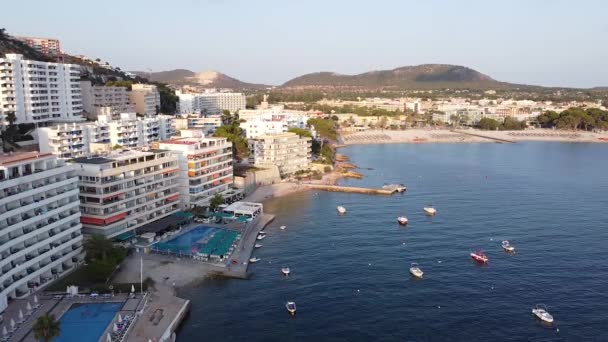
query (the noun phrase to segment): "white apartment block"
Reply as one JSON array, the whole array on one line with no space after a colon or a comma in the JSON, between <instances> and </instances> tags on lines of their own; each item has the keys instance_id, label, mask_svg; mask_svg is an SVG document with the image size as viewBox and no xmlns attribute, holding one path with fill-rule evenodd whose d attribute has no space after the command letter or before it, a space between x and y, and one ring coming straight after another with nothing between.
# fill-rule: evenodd
<instances>
[{"instance_id":1,"label":"white apartment block","mask_svg":"<svg viewBox=\"0 0 608 342\"><path fill-rule=\"evenodd\" d=\"M182 208L191 208L195 206L209 206L211 198L216 194L228 195L233 184L233 167L232 144L225 138L205 138L200 130L181 130L182 138L159 142L159 149L174 151L178 153L180 181L179 187L180 191Z\"/></svg>"},{"instance_id":2,"label":"white apartment block","mask_svg":"<svg viewBox=\"0 0 608 342\"><path fill-rule=\"evenodd\" d=\"M24 152L8 155L0 155L0 314L6 309L8 299L23 298L58 278L83 261L81 224L80 220L78 180L74 167L50 154L41 154L37 152Z\"/></svg>"},{"instance_id":3,"label":"white apartment block","mask_svg":"<svg viewBox=\"0 0 608 342\"><path fill-rule=\"evenodd\" d=\"M96 118L102 108L106 107L110 107L112 111L117 113L130 112L134 110L130 103L129 93L126 87L116 86L95 86L91 85L91 81L81 81L82 98L84 111L88 113L88 118Z\"/></svg>"},{"instance_id":4,"label":"white apartment block","mask_svg":"<svg viewBox=\"0 0 608 342\"><path fill-rule=\"evenodd\" d=\"M214 133L216 129L222 125L222 119L221 115L208 115L204 116L199 114L185 114L176 120L176 126L180 129L195 129L202 130L206 135Z\"/></svg>"},{"instance_id":5,"label":"white apartment block","mask_svg":"<svg viewBox=\"0 0 608 342\"><path fill-rule=\"evenodd\" d=\"M101 115L98 118L98 123L103 124L108 124L110 136L110 141L113 146L117 146L128 148L142 147L163 139L168 139L167 132L167 120L165 116L161 117L149 117L141 118L137 117L136 113L121 113L117 119L113 119L111 116ZM160 121L166 121L163 125L166 129L162 131Z\"/></svg>"},{"instance_id":6,"label":"white apartment block","mask_svg":"<svg viewBox=\"0 0 608 342\"><path fill-rule=\"evenodd\" d=\"M169 151L153 150L145 151L125 150L103 156L91 157L84 157L73 160L79 180L80 192L80 209L82 213L81 220L84 232L90 234L100 234L110 238L125 239L136 234L136 228L174 213L179 210L178 170L177 157Z\"/></svg>"},{"instance_id":7,"label":"white apartment block","mask_svg":"<svg viewBox=\"0 0 608 342\"><path fill-rule=\"evenodd\" d=\"M21 54L6 54L5 58L0 58L0 120L6 124L6 114L14 111L16 118L16 123L44 123L52 121L81 121L83 108L80 84L80 67L76 65L25 60Z\"/></svg>"},{"instance_id":8,"label":"white apartment block","mask_svg":"<svg viewBox=\"0 0 608 342\"><path fill-rule=\"evenodd\" d=\"M134 108L137 113L144 115L155 115L160 108L160 95L155 85L143 84L133 84L131 92L129 94L130 101Z\"/></svg>"},{"instance_id":9,"label":"white apartment block","mask_svg":"<svg viewBox=\"0 0 608 342\"><path fill-rule=\"evenodd\" d=\"M284 133L288 131L288 126L286 121L266 121L257 119L259 120L253 120L240 123L240 127L244 130L247 139L254 139L260 137L258 136L273 134L279 134Z\"/></svg>"},{"instance_id":10,"label":"white apartment block","mask_svg":"<svg viewBox=\"0 0 608 342\"><path fill-rule=\"evenodd\" d=\"M246 108L246 98L244 94L240 93L209 92L207 93L183 93L180 91L176 91L176 95L179 97L178 110L179 114L219 114L224 110L228 110L231 112L236 112Z\"/></svg>"},{"instance_id":11,"label":"white apartment block","mask_svg":"<svg viewBox=\"0 0 608 342\"><path fill-rule=\"evenodd\" d=\"M91 144L110 144L110 133L108 124L88 123L66 123L53 126L39 128L36 130L38 134L39 148L42 153L51 153L60 158L68 159L87 155L91 153Z\"/></svg>"},{"instance_id":12,"label":"white apartment block","mask_svg":"<svg viewBox=\"0 0 608 342\"><path fill-rule=\"evenodd\" d=\"M311 160L311 139L306 137L300 137L294 133L289 132L280 134L260 136L249 141L249 145L251 153L250 160L255 166L263 167L267 165L276 165L279 169L280 174L283 176L295 173L296 171L309 169Z\"/></svg>"}]
</instances>

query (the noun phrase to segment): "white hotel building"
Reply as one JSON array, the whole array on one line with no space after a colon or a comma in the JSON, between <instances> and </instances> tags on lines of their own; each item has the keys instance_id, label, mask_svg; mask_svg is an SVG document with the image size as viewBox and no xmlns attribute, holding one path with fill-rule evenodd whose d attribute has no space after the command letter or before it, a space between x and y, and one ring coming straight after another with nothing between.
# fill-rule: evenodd
<instances>
[{"instance_id":1,"label":"white hotel building","mask_svg":"<svg viewBox=\"0 0 608 342\"><path fill-rule=\"evenodd\" d=\"M183 209L199 206L208 206L212 197L216 194L221 194L226 198L233 184L233 172L232 143L225 138L205 138L200 130L181 130L182 138L159 142L159 149L174 151L178 153L180 180L179 188L181 195L181 203Z\"/></svg>"},{"instance_id":2,"label":"white hotel building","mask_svg":"<svg viewBox=\"0 0 608 342\"><path fill-rule=\"evenodd\" d=\"M35 61L23 59L21 54L6 54L5 58L0 58L0 121L6 123L6 116L8 112L14 112L16 116L16 123L44 123L52 121L81 121L83 108L80 84L80 73L78 65Z\"/></svg>"},{"instance_id":3,"label":"white hotel building","mask_svg":"<svg viewBox=\"0 0 608 342\"><path fill-rule=\"evenodd\" d=\"M204 93L183 93L180 91L176 91L176 95L179 97L178 108L178 113L183 114L207 114L205 115L219 114L224 110L228 110L231 112L236 112L246 108L246 96L241 93L208 92Z\"/></svg>"},{"instance_id":4,"label":"white hotel building","mask_svg":"<svg viewBox=\"0 0 608 342\"><path fill-rule=\"evenodd\" d=\"M106 124L90 123L66 123L53 126L40 128L37 129L40 152L45 153L51 153L60 158L68 159L86 155L91 153L91 144L110 144L110 139L109 126Z\"/></svg>"},{"instance_id":5,"label":"white hotel building","mask_svg":"<svg viewBox=\"0 0 608 342\"><path fill-rule=\"evenodd\" d=\"M74 167L50 154L41 154L37 152L25 152L0 156L0 313L6 309L8 299L23 298L43 286L56 279L83 260L81 224L80 220L78 180Z\"/></svg>"},{"instance_id":6,"label":"white hotel building","mask_svg":"<svg viewBox=\"0 0 608 342\"><path fill-rule=\"evenodd\" d=\"M135 234L135 229L155 220L165 217L178 211L179 207L178 172L178 160L173 152L160 150L138 151L133 150L116 151L108 156L88 157L77 158L73 161L76 167L76 172L79 178L81 204L80 209L82 213L81 221L85 232L91 234L100 234L110 238L126 239Z\"/></svg>"},{"instance_id":7,"label":"white hotel building","mask_svg":"<svg viewBox=\"0 0 608 342\"><path fill-rule=\"evenodd\" d=\"M249 146L251 153L250 158L250 162L256 166L263 167L269 165L276 165L279 171L282 176L289 175L301 170L305 170L310 168L311 156L311 138L305 137L299 137L296 133L286 133L260 136L255 139L249 140Z\"/></svg>"}]
</instances>

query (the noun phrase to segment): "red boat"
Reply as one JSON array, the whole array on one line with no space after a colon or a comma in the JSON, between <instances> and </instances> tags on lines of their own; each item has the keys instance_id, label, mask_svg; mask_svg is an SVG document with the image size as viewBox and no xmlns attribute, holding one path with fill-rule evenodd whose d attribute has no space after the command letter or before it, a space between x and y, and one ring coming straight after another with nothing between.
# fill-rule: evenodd
<instances>
[{"instance_id":1,"label":"red boat","mask_svg":"<svg viewBox=\"0 0 608 342\"><path fill-rule=\"evenodd\" d=\"M489 260L489 258L487 257L483 251L478 250L478 251L470 253L471 258L477 262L480 263L487 263Z\"/></svg>"}]
</instances>

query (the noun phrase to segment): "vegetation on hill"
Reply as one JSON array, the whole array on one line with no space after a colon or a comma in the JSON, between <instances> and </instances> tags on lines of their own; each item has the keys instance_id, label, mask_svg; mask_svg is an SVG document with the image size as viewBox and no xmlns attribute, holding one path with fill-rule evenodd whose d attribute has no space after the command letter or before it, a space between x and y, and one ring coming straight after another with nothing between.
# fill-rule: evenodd
<instances>
[{"instance_id":1,"label":"vegetation on hill","mask_svg":"<svg viewBox=\"0 0 608 342\"><path fill-rule=\"evenodd\" d=\"M9 35L4 28L0 28L0 57L4 57L5 54L10 53L14 53L23 55L25 59L35 60L48 62L52 62L54 60L52 58L40 52L18 39Z\"/></svg>"},{"instance_id":2,"label":"vegetation on hill","mask_svg":"<svg viewBox=\"0 0 608 342\"><path fill-rule=\"evenodd\" d=\"M510 117L506 117L503 122L490 118L483 118L478 122L478 128L485 130L522 130L527 127L526 123Z\"/></svg>"},{"instance_id":3,"label":"vegetation on hill","mask_svg":"<svg viewBox=\"0 0 608 342\"><path fill-rule=\"evenodd\" d=\"M239 125L240 120L239 119L238 114L231 115L229 111L224 111L223 116L222 114L223 125L217 128L214 134L215 137L224 137L228 139L233 145L233 156L238 159L242 159L246 158L249 154L249 149L247 141L243 135L243 131Z\"/></svg>"},{"instance_id":4,"label":"vegetation on hill","mask_svg":"<svg viewBox=\"0 0 608 342\"><path fill-rule=\"evenodd\" d=\"M547 128L569 129L576 130L576 129L591 130L597 129L602 130L608 130L608 111L602 110L595 108L589 108L585 110L581 108L571 108L560 113L553 111L548 111L540 115L537 119L540 125Z\"/></svg>"},{"instance_id":5,"label":"vegetation on hill","mask_svg":"<svg viewBox=\"0 0 608 342\"><path fill-rule=\"evenodd\" d=\"M293 127L288 129L288 132L294 133L301 137L307 137L312 138L312 135L310 131L306 129L296 128L297 127Z\"/></svg>"},{"instance_id":6,"label":"vegetation on hill","mask_svg":"<svg viewBox=\"0 0 608 342\"><path fill-rule=\"evenodd\" d=\"M337 135L336 124L334 120L328 119L313 118L308 120L307 124L314 127L320 137L332 141L337 141Z\"/></svg>"},{"instance_id":7,"label":"vegetation on hill","mask_svg":"<svg viewBox=\"0 0 608 342\"><path fill-rule=\"evenodd\" d=\"M172 115L176 113L177 108L177 104L179 99L174 90L170 89L166 84L157 82L152 82L150 83L156 86L160 96L160 107L159 109L160 113ZM132 90L132 86L135 82L131 80L117 80L115 81L110 81L105 84L107 86L117 86L126 87L129 91Z\"/></svg>"}]
</instances>

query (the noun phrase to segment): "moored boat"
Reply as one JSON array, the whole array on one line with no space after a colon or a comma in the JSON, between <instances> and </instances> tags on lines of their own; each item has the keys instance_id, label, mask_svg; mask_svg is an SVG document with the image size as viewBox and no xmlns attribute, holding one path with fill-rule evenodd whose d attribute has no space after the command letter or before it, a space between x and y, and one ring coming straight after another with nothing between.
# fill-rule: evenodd
<instances>
[{"instance_id":1,"label":"moored boat","mask_svg":"<svg viewBox=\"0 0 608 342\"><path fill-rule=\"evenodd\" d=\"M471 258L475 261L479 263L486 263L490 260L489 259L485 254L483 251L479 250L478 251L472 252L470 254Z\"/></svg>"},{"instance_id":2,"label":"moored boat","mask_svg":"<svg viewBox=\"0 0 608 342\"><path fill-rule=\"evenodd\" d=\"M340 214L345 214L346 212L346 208L342 206L338 206L337 208L337 212Z\"/></svg>"},{"instance_id":3,"label":"moored boat","mask_svg":"<svg viewBox=\"0 0 608 342\"><path fill-rule=\"evenodd\" d=\"M419 267L417 263L411 263L411 266L409 270L412 275L417 278L423 278L423 272Z\"/></svg>"},{"instance_id":4,"label":"moored boat","mask_svg":"<svg viewBox=\"0 0 608 342\"><path fill-rule=\"evenodd\" d=\"M253 257L249 259L250 264L251 263L255 263L261 260L262 259L255 257Z\"/></svg>"},{"instance_id":5,"label":"moored boat","mask_svg":"<svg viewBox=\"0 0 608 342\"><path fill-rule=\"evenodd\" d=\"M427 216L432 216L436 215L436 210L432 205L428 205L428 206L423 208L423 210Z\"/></svg>"},{"instance_id":6,"label":"moored boat","mask_svg":"<svg viewBox=\"0 0 608 342\"><path fill-rule=\"evenodd\" d=\"M510 244L508 240L504 240L503 242L502 240L502 248L507 252L514 252L515 250L516 249L512 246Z\"/></svg>"},{"instance_id":7,"label":"moored boat","mask_svg":"<svg viewBox=\"0 0 608 342\"><path fill-rule=\"evenodd\" d=\"M403 216L399 216L397 219L397 222L401 225L406 225L408 224L408 220L407 217Z\"/></svg>"},{"instance_id":8,"label":"moored boat","mask_svg":"<svg viewBox=\"0 0 608 342\"><path fill-rule=\"evenodd\" d=\"M552 323L554 320L553 316L547 311L547 309L546 305L542 304L536 304L534 308L532 309L532 313L538 318L544 322L548 323Z\"/></svg>"},{"instance_id":9,"label":"moored boat","mask_svg":"<svg viewBox=\"0 0 608 342\"><path fill-rule=\"evenodd\" d=\"M288 276L290 273L290 268L288 267L283 267L281 270L282 273L286 276Z\"/></svg>"},{"instance_id":10,"label":"moored boat","mask_svg":"<svg viewBox=\"0 0 608 342\"><path fill-rule=\"evenodd\" d=\"M257 244L257 242L254 246L256 248L260 248L264 246L261 244Z\"/></svg>"},{"instance_id":11,"label":"moored boat","mask_svg":"<svg viewBox=\"0 0 608 342\"><path fill-rule=\"evenodd\" d=\"M256 239L258 240L262 240L267 236L264 234L259 234Z\"/></svg>"},{"instance_id":12,"label":"moored boat","mask_svg":"<svg viewBox=\"0 0 608 342\"><path fill-rule=\"evenodd\" d=\"M279 227L281 230L285 230L287 228L285 227L287 226L283 225Z\"/></svg>"},{"instance_id":13,"label":"moored boat","mask_svg":"<svg viewBox=\"0 0 608 342\"><path fill-rule=\"evenodd\" d=\"M296 303L293 301L288 301L285 306L286 306L287 311L292 315L295 315L296 311Z\"/></svg>"}]
</instances>

